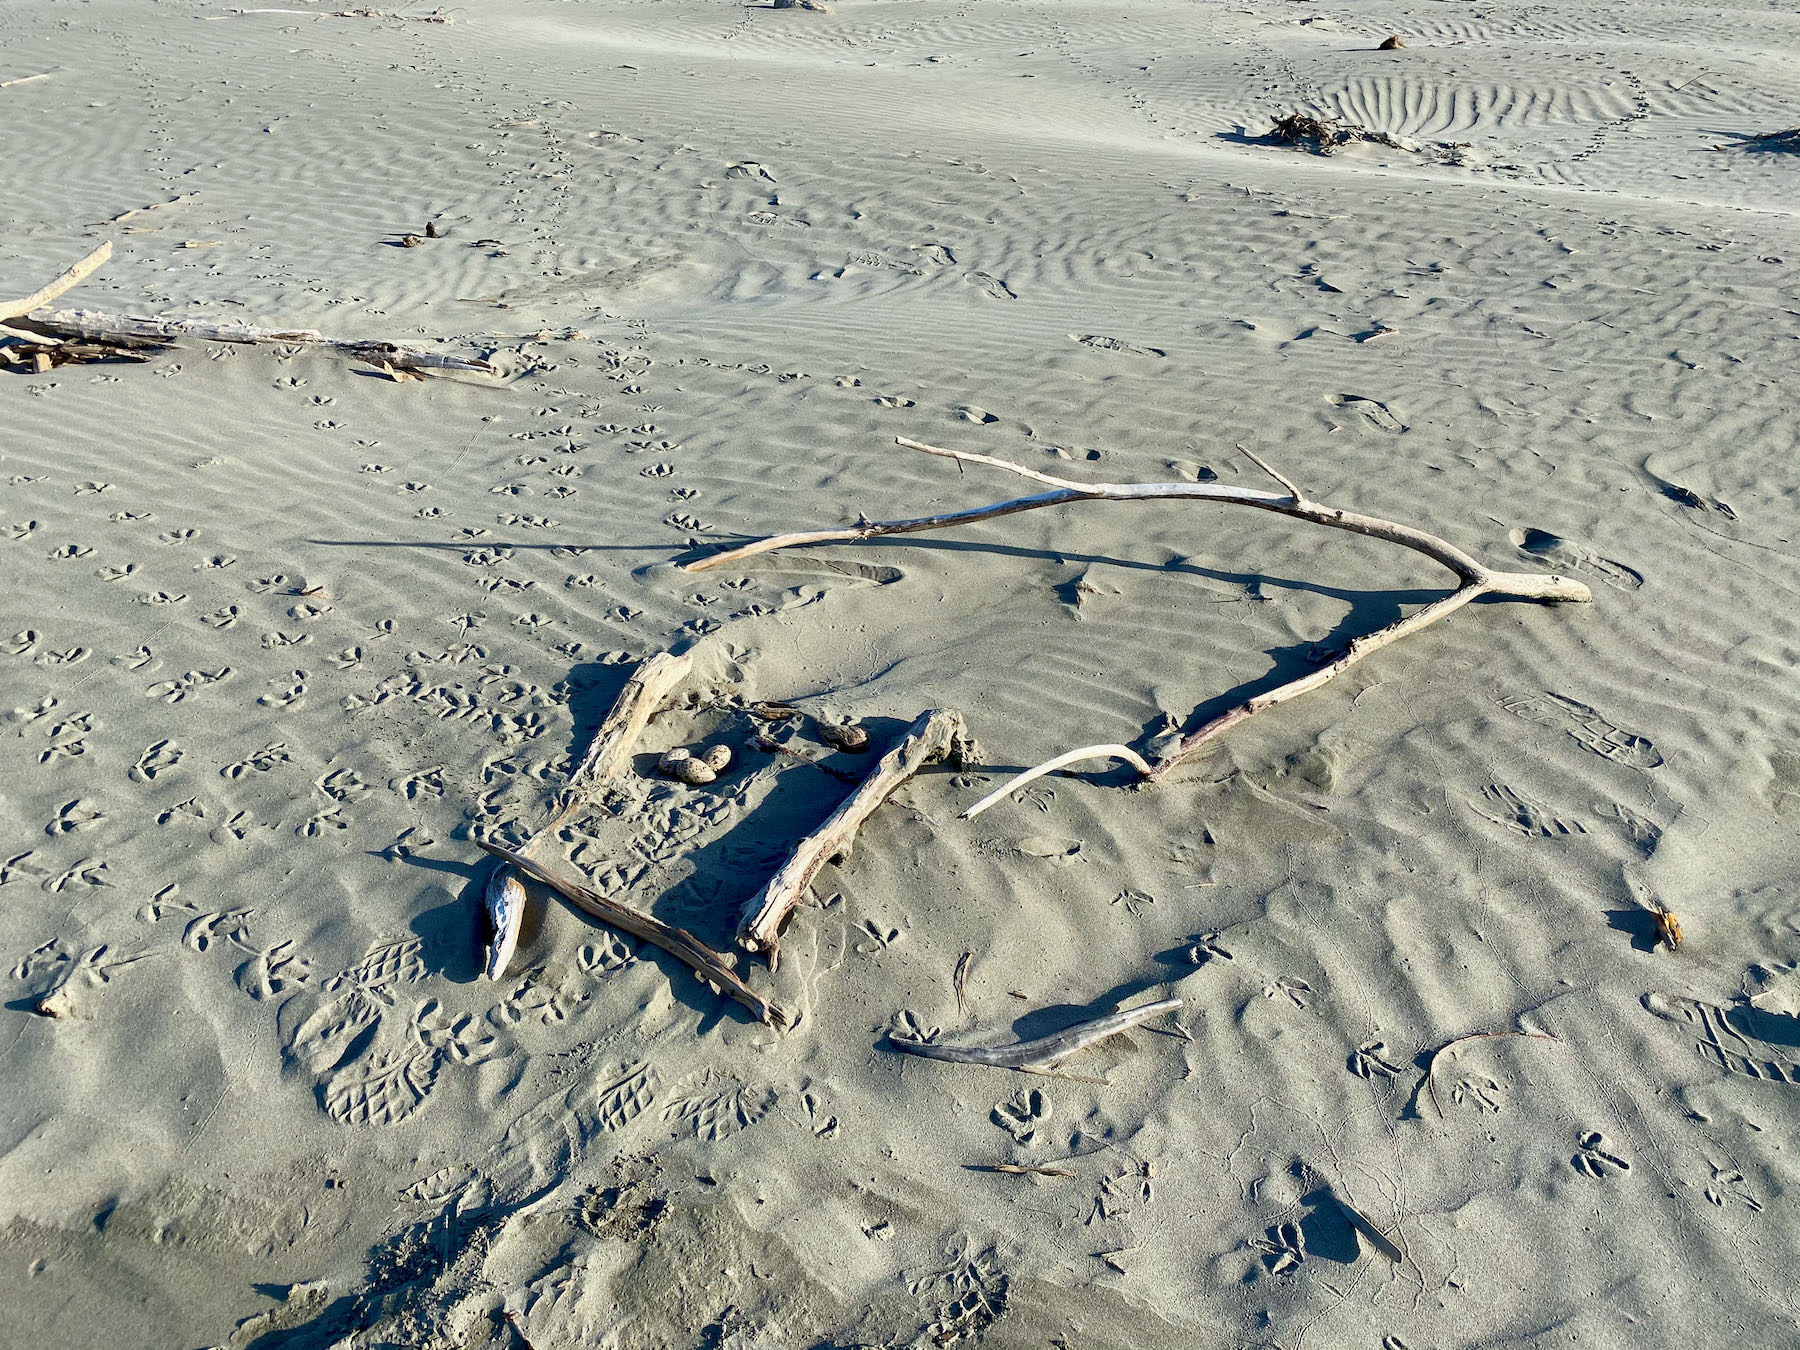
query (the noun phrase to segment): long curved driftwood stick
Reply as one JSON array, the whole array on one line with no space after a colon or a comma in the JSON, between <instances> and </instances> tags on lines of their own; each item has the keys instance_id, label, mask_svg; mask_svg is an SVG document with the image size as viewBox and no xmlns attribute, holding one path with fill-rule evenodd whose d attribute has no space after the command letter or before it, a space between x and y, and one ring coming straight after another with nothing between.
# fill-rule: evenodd
<instances>
[{"instance_id":1,"label":"long curved driftwood stick","mask_svg":"<svg viewBox=\"0 0 1800 1350\"><path fill-rule=\"evenodd\" d=\"M963 718L954 711L932 710L916 718L901 741L882 758L855 792L812 834L803 839L765 888L746 905L737 940L748 952L762 954L772 970L777 965L780 927L828 860L848 854L860 825L897 789L926 765L952 754L967 737Z\"/></svg>"},{"instance_id":2,"label":"long curved driftwood stick","mask_svg":"<svg viewBox=\"0 0 1800 1350\"><path fill-rule=\"evenodd\" d=\"M1012 778L961 813L961 819L973 819L1027 783L1076 762L1107 757L1126 760L1146 779L1153 777L1156 769L1136 751L1121 743L1084 747L1063 753Z\"/></svg>"},{"instance_id":3,"label":"long curved driftwood stick","mask_svg":"<svg viewBox=\"0 0 1800 1350\"><path fill-rule=\"evenodd\" d=\"M944 1061L975 1064L1031 1072L1045 1072L1077 1051L1183 1005L1180 998L1170 998L1134 1009L1112 1013L1041 1038L993 1048L958 1048L889 1035L890 1043L907 1054Z\"/></svg>"},{"instance_id":4,"label":"long curved driftwood stick","mask_svg":"<svg viewBox=\"0 0 1800 1350\"><path fill-rule=\"evenodd\" d=\"M1151 765L1113 745L1083 747L1022 773L969 810L971 817L1034 778L1084 758L1132 758L1144 783L1158 782L1222 732L1253 715L1317 688L1375 651L1445 617L1482 595L1544 601L1588 602L1593 597L1585 584L1561 575L1493 570L1444 539L1410 526L1331 507L1309 500L1300 488L1246 449L1245 454L1286 489L1284 493L1213 483L1083 483L1047 474L1010 461L896 438L899 445L934 456L1001 469L1049 486L1051 491L942 515L880 522L864 519L849 528L768 536L684 565L686 572L704 571L777 549L824 542L858 542L891 534L930 531L1040 508L1087 501L1128 502L1167 499L1214 502L1263 510L1393 543L1422 554L1453 572L1462 583L1455 591L1391 625L1353 640L1340 656L1309 675L1248 700L1186 735Z\"/></svg>"},{"instance_id":5,"label":"long curved driftwood stick","mask_svg":"<svg viewBox=\"0 0 1800 1350\"><path fill-rule=\"evenodd\" d=\"M686 931L605 898L589 888L556 873L528 855L488 841L477 841L479 847L562 894L569 902L600 921L661 948L691 967L705 981L750 1010L762 1022L782 1030L790 1024L790 1016L783 1008L756 992L731 970L724 957Z\"/></svg>"},{"instance_id":6,"label":"long curved driftwood stick","mask_svg":"<svg viewBox=\"0 0 1800 1350\"><path fill-rule=\"evenodd\" d=\"M525 843L523 853L536 853L539 842L553 838L557 830L586 806L595 790L616 776L628 763L643 730L669 693L688 675L693 663L692 655L661 652L643 662L621 690L559 798L557 815Z\"/></svg>"}]
</instances>

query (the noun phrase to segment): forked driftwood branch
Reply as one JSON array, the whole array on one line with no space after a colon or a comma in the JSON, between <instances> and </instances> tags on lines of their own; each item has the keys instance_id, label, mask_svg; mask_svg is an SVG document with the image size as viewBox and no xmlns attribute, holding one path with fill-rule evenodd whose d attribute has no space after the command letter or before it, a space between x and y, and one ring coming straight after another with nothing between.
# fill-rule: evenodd
<instances>
[{"instance_id":1,"label":"forked driftwood branch","mask_svg":"<svg viewBox=\"0 0 1800 1350\"><path fill-rule=\"evenodd\" d=\"M40 347L52 347L69 338L130 348L149 342L168 343L184 338L231 343L322 346L375 365L408 372L447 371L493 375L499 372L484 359L404 347L388 342L328 338L313 329L280 330L235 323L116 315L84 310L46 310L42 308L89 276L110 258L113 246L108 240L32 295L11 301L0 301L0 337Z\"/></svg>"},{"instance_id":2,"label":"forked driftwood branch","mask_svg":"<svg viewBox=\"0 0 1800 1350\"><path fill-rule=\"evenodd\" d=\"M928 764L954 754L967 740L963 718L954 711L932 710L916 718L901 741L880 760L858 788L814 833L804 838L763 890L746 905L737 940L746 951L763 955L772 970L778 964L780 927L807 891L820 869L833 858L847 855L862 824L896 790Z\"/></svg>"},{"instance_id":3,"label":"forked driftwood branch","mask_svg":"<svg viewBox=\"0 0 1800 1350\"><path fill-rule=\"evenodd\" d=\"M1068 1056L1139 1024L1183 1006L1180 998L1173 998L1106 1015L1040 1038L992 1048L960 1048L891 1035L890 1043L907 1054L944 1061L1007 1068L1026 1072L1047 1073Z\"/></svg>"},{"instance_id":4,"label":"forked driftwood branch","mask_svg":"<svg viewBox=\"0 0 1800 1350\"><path fill-rule=\"evenodd\" d=\"M355 359L408 371L451 371L489 375L497 374L496 368L484 359L405 347L386 341L329 338L312 329L282 330L228 322L141 317L68 309L34 313L25 321L50 336L104 342L153 341L167 343L185 338L224 343L324 347Z\"/></svg>"},{"instance_id":5,"label":"forked driftwood branch","mask_svg":"<svg viewBox=\"0 0 1800 1350\"><path fill-rule=\"evenodd\" d=\"M938 530L1035 509L1089 501L1131 502L1168 499L1198 501L1254 508L1396 544L1426 556L1454 573L1461 583L1455 590L1388 626L1352 640L1343 653L1307 675L1245 701L1182 737L1153 763L1126 747L1111 743L1072 750L1015 777L963 814L971 818L1018 788L1048 772L1085 759L1116 758L1129 761L1145 783L1158 782L1225 731L1252 716L1315 689L1378 650L1444 618L1482 596L1541 601L1586 602L1593 597L1585 584L1562 575L1494 570L1447 541L1417 528L1313 502L1298 486L1246 450L1245 454L1286 489L1279 492L1214 483L1086 483L1053 476L1007 460L897 438L898 445L934 456L996 468L1048 485L1049 491L956 512L894 521L863 521L846 528L789 533L762 538L683 565L685 572L706 571L774 550L819 543L860 542L887 535Z\"/></svg>"},{"instance_id":6,"label":"forked driftwood branch","mask_svg":"<svg viewBox=\"0 0 1800 1350\"><path fill-rule=\"evenodd\" d=\"M660 651L633 672L607 713L560 796L560 811L518 850L476 839L488 853L550 887L574 906L602 922L656 945L695 970L707 983L745 1006L762 1022L785 1029L788 1013L741 981L727 959L687 931L620 904L547 866L541 848L570 819L583 810L596 790L623 770L656 710L693 667L693 655ZM497 913L490 936L490 979L495 979L493 951L503 949L509 956L524 904L496 905L490 899L490 913ZM489 886L506 888L505 865Z\"/></svg>"},{"instance_id":7,"label":"forked driftwood branch","mask_svg":"<svg viewBox=\"0 0 1800 1350\"><path fill-rule=\"evenodd\" d=\"M482 849L560 893L575 906L604 923L661 948L692 968L704 981L750 1010L761 1022L784 1030L791 1021L787 1011L749 987L729 966L726 958L686 931L606 898L589 888L556 873L525 854L491 842L477 841Z\"/></svg>"},{"instance_id":8,"label":"forked driftwood branch","mask_svg":"<svg viewBox=\"0 0 1800 1350\"><path fill-rule=\"evenodd\" d=\"M624 686L569 780L557 816L516 851L496 843L477 840L480 848L553 889L578 908L602 922L663 949L692 968L709 985L745 1006L763 1023L784 1029L790 1023L789 1013L752 989L732 970L728 959L688 932L609 899L552 869L538 854L542 841L554 838L557 829L587 805L594 790L615 777L626 766L648 720L693 666L691 654L660 653L643 663ZM515 928L523 906L513 905L509 915ZM504 942L505 934L495 933L490 944Z\"/></svg>"}]
</instances>

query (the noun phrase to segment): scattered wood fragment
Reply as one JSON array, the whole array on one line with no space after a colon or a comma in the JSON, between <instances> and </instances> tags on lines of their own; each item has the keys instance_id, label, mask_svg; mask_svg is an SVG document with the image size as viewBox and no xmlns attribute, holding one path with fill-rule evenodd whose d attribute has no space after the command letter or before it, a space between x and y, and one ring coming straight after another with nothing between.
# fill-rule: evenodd
<instances>
[{"instance_id":1,"label":"scattered wood fragment","mask_svg":"<svg viewBox=\"0 0 1800 1350\"><path fill-rule=\"evenodd\" d=\"M968 976L973 964L974 956L973 951L966 951L958 961L954 975L954 988L960 1015L966 1008L966 987Z\"/></svg>"},{"instance_id":2,"label":"scattered wood fragment","mask_svg":"<svg viewBox=\"0 0 1800 1350\"><path fill-rule=\"evenodd\" d=\"M560 828L587 806L593 793L619 774L629 763L637 743L654 712L692 669L693 655L662 652L644 661L627 681L597 731L584 757L572 772L559 800L556 814L548 825L534 833L522 848L524 853L540 857L542 842L553 838Z\"/></svg>"},{"instance_id":3,"label":"scattered wood fragment","mask_svg":"<svg viewBox=\"0 0 1800 1350\"><path fill-rule=\"evenodd\" d=\"M686 931L608 899L580 883L560 875L525 853L486 841L477 841L479 847L560 893L569 902L601 922L657 946L688 965L703 981L747 1008L761 1022L784 1030L790 1023L790 1016L784 1009L751 988L730 968L728 959Z\"/></svg>"},{"instance_id":4,"label":"scattered wood fragment","mask_svg":"<svg viewBox=\"0 0 1800 1350\"><path fill-rule=\"evenodd\" d=\"M982 809L1045 773L1089 757L1127 758L1137 768L1143 783L1157 783L1225 731L1248 718L1320 687L1379 649L1443 619L1474 600L1486 596L1536 601L1587 602L1593 597L1586 584L1557 574L1495 571L1446 540L1414 527L1344 510L1309 500L1300 488L1246 449L1244 454L1284 487L1283 493L1217 483L1085 483L1049 475L1013 462L897 438L901 446L958 462L986 465L1048 485L1051 491L961 511L920 518L877 522L864 519L847 528L783 534L761 538L683 565L684 572L706 571L774 550L817 543L863 541L892 534L931 531L1040 508L1087 501L1129 502L1174 499L1250 507L1381 540L1421 553L1454 573L1462 583L1451 593L1384 628L1352 640L1341 654L1307 675L1259 695L1210 720L1162 753L1153 766L1126 747L1111 744L1083 747L1019 774L978 804Z\"/></svg>"},{"instance_id":5,"label":"scattered wood fragment","mask_svg":"<svg viewBox=\"0 0 1800 1350\"><path fill-rule=\"evenodd\" d=\"M1655 920L1657 931L1657 941L1666 946L1672 951L1680 947L1683 941L1683 935L1679 920L1674 912L1659 904L1652 904L1651 911Z\"/></svg>"},{"instance_id":6,"label":"scattered wood fragment","mask_svg":"<svg viewBox=\"0 0 1800 1350\"><path fill-rule=\"evenodd\" d=\"M893 792L929 763L956 755L968 739L962 717L953 711L932 710L916 719L900 742L882 758L857 790L812 834L803 839L769 883L745 908L738 941L746 951L762 955L772 969L777 966L780 927L806 892L819 870L832 858L849 855L857 830Z\"/></svg>"},{"instance_id":7,"label":"scattered wood fragment","mask_svg":"<svg viewBox=\"0 0 1800 1350\"><path fill-rule=\"evenodd\" d=\"M898 1049L912 1055L949 1062L966 1063L1038 1073L1047 1072L1070 1055L1146 1021L1183 1006L1180 998L1170 998L1134 1009L1112 1013L1034 1040L988 1048L950 1047L889 1034L889 1041Z\"/></svg>"},{"instance_id":8,"label":"scattered wood fragment","mask_svg":"<svg viewBox=\"0 0 1800 1350\"><path fill-rule=\"evenodd\" d=\"M164 209L185 204L196 199L199 194L190 192L178 195L168 200L130 209L94 224L118 224L137 216Z\"/></svg>"},{"instance_id":9,"label":"scattered wood fragment","mask_svg":"<svg viewBox=\"0 0 1800 1350\"><path fill-rule=\"evenodd\" d=\"M29 361L38 373L63 364L115 361L142 363L169 349L165 345L149 343L96 344L79 342L60 342L54 339L42 339L0 325L0 337L15 338L13 342L0 346L0 363L13 364Z\"/></svg>"},{"instance_id":10,"label":"scattered wood fragment","mask_svg":"<svg viewBox=\"0 0 1800 1350\"><path fill-rule=\"evenodd\" d=\"M1729 145L1722 144L1713 146L1715 150L1735 148L1752 148L1756 150L1800 151L1800 127L1780 131L1737 136L1734 143Z\"/></svg>"},{"instance_id":11,"label":"scattered wood fragment","mask_svg":"<svg viewBox=\"0 0 1800 1350\"><path fill-rule=\"evenodd\" d=\"M0 82L0 89L3 89L34 82L49 78L53 72L46 72L17 78Z\"/></svg>"},{"instance_id":12,"label":"scattered wood fragment","mask_svg":"<svg viewBox=\"0 0 1800 1350\"><path fill-rule=\"evenodd\" d=\"M1070 1170L1046 1165L1029 1165L1000 1163L991 1165L965 1164L966 1170L1014 1175L1035 1175L1051 1177L1072 1177L1078 1174Z\"/></svg>"},{"instance_id":13,"label":"scattered wood fragment","mask_svg":"<svg viewBox=\"0 0 1800 1350\"><path fill-rule=\"evenodd\" d=\"M1433 1107L1440 1119L1446 1118L1435 1088L1435 1072L1439 1059L1446 1054L1454 1052L1464 1045L1480 1040L1503 1038L1526 1038L1558 1042L1559 1038L1546 1033L1517 1030L1502 1030L1468 1035L1454 1039L1433 1052L1427 1063L1425 1073L1425 1085Z\"/></svg>"},{"instance_id":14,"label":"scattered wood fragment","mask_svg":"<svg viewBox=\"0 0 1800 1350\"><path fill-rule=\"evenodd\" d=\"M815 768L841 781L848 782L858 781L855 774L824 763L765 734L754 735L751 742L754 747L767 753L778 754Z\"/></svg>"},{"instance_id":15,"label":"scattered wood fragment","mask_svg":"<svg viewBox=\"0 0 1800 1350\"><path fill-rule=\"evenodd\" d=\"M747 711L751 717L761 721L776 723L805 717L803 711L788 704L769 702L760 702L749 706Z\"/></svg>"},{"instance_id":16,"label":"scattered wood fragment","mask_svg":"<svg viewBox=\"0 0 1800 1350\"><path fill-rule=\"evenodd\" d=\"M1404 49L1406 45L1399 35L1392 35L1379 44L1378 50L1388 51Z\"/></svg>"}]
</instances>

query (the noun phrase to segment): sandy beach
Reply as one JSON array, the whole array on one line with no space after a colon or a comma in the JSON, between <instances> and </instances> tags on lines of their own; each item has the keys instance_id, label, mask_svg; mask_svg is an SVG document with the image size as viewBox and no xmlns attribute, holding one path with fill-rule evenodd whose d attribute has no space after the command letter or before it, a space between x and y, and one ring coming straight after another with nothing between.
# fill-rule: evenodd
<instances>
[{"instance_id":1,"label":"sandy beach","mask_svg":"<svg viewBox=\"0 0 1800 1350\"><path fill-rule=\"evenodd\" d=\"M1799 328L1800 17L1786 4L832 0L828 11L693 0L488 0L442 8L236 8L210 0L13 0L0 9L0 300L26 296L108 243L110 255L0 344L0 1344L86 1350L1152 1348L1773 1347L1800 1344L1800 530L1794 366ZM489 980L489 844L717 952L770 1016L528 876L515 949ZM744 939L746 907L934 709L949 733L800 884L773 964ZM1153 766L1209 722L1350 652L1341 676L1228 727L1149 783L1122 757L1083 760L962 817L1014 774L1080 746L1121 745ZM1180 1006L1028 1071L908 1053L1029 1042L1167 999ZM756 537L933 516L1056 491L1071 498L967 524L708 559ZM1490 574L1559 576L1588 602L1489 592L1369 653L1353 645ZM683 669L589 781L580 766L654 659L673 651ZM1345 528L1337 511L1424 532L1478 570ZM93 334L122 316L185 324L149 348ZM665 751L730 752L710 782L659 773ZM226 323L334 339L223 343L194 327ZM1186 484L1149 500L1087 500L1087 484Z\"/></svg>"}]
</instances>

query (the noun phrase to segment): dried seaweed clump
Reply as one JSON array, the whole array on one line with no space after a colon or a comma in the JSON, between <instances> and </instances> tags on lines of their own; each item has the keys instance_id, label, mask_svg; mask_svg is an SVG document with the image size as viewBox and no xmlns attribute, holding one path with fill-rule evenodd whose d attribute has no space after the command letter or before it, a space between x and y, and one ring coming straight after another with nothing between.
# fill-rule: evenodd
<instances>
[{"instance_id":1,"label":"dried seaweed clump","mask_svg":"<svg viewBox=\"0 0 1800 1350\"><path fill-rule=\"evenodd\" d=\"M1348 124L1335 117L1316 117L1303 113L1290 113L1273 119L1270 137L1279 143L1299 146L1317 154L1328 155L1347 145L1359 143L1372 143L1406 151L1414 147L1387 133L1371 131L1355 124Z\"/></svg>"},{"instance_id":2,"label":"dried seaweed clump","mask_svg":"<svg viewBox=\"0 0 1800 1350\"><path fill-rule=\"evenodd\" d=\"M1800 126L1789 130L1745 136L1738 141L1739 147L1755 151L1800 152Z\"/></svg>"}]
</instances>

